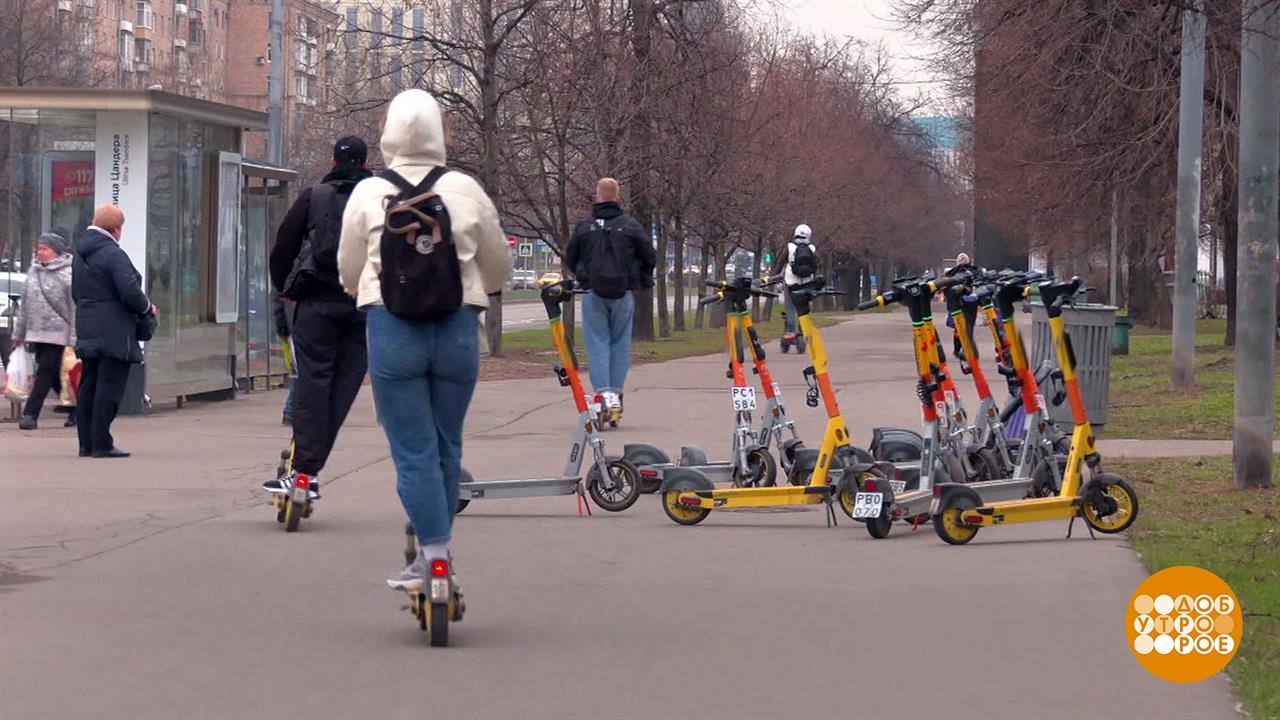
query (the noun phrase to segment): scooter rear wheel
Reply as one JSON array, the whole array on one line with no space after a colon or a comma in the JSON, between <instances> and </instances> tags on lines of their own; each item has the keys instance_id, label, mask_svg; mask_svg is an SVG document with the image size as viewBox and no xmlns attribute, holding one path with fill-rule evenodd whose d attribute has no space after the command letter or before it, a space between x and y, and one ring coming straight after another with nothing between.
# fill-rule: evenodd
<instances>
[{"instance_id":1,"label":"scooter rear wheel","mask_svg":"<svg viewBox=\"0 0 1280 720\"><path fill-rule=\"evenodd\" d=\"M943 502L938 513L932 517L934 530L938 537L949 544L956 545L962 545L967 543L975 537L979 528L965 524L961 520L962 511L978 506L978 499L975 493L969 492L953 492Z\"/></svg>"},{"instance_id":2,"label":"scooter rear wheel","mask_svg":"<svg viewBox=\"0 0 1280 720\"><path fill-rule=\"evenodd\" d=\"M304 508L297 504L290 498L286 498L284 510L284 522L286 532L295 532L299 529L300 520L303 514Z\"/></svg>"},{"instance_id":3,"label":"scooter rear wheel","mask_svg":"<svg viewBox=\"0 0 1280 720\"><path fill-rule=\"evenodd\" d=\"M669 489L663 493L663 509L670 519L680 525L691 526L698 524L708 516L710 511L704 508L684 504L679 502L679 496L688 489Z\"/></svg>"},{"instance_id":4,"label":"scooter rear wheel","mask_svg":"<svg viewBox=\"0 0 1280 720\"><path fill-rule=\"evenodd\" d=\"M449 642L449 605L445 603L431 603L429 607L428 631L431 647L447 647Z\"/></svg>"},{"instance_id":5,"label":"scooter rear wheel","mask_svg":"<svg viewBox=\"0 0 1280 720\"><path fill-rule=\"evenodd\" d=\"M1003 479L999 461L991 450L986 448L981 448L968 456L975 473L974 481L986 481Z\"/></svg>"},{"instance_id":6,"label":"scooter rear wheel","mask_svg":"<svg viewBox=\"0 0 1280 720\"><path fill-rule=\"evenodd\" d=\"M586 481L588 491L593 501L604 510L611 512L621 512L633 506L640 494L642 481L638 468L628 460L620 458L608 461L611 487L605 488L599 472L594 464L588 473Z\"/></svg>"}]
</instances>

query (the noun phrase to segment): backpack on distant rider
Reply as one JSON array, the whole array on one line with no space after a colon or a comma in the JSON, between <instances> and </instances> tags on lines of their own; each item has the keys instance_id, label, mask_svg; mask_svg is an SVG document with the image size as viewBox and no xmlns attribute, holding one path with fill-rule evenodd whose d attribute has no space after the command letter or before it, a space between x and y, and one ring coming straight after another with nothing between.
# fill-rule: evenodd
<instances>
[{"instance_id":1,"label":"backpack on distant rider","mask_svg":"<svg viewBox=\"0 0 1280 720\"><path fill-rule=\"evenodd\" d=\"M384 306L393 314L405 320L430 321L443 318L461 309L463 293L460 266L451 232L450 216L440 197L433 192L433 185L449 170L442 165L433 169L415 186L393 170L384 170L378 175L400 189L397 194L389 197L380 244L381 258L380 287Z\"/></svg>"},{"instance_id":2,"label":"backpack on distant rider","mask_svg":"<svg viewBox=\"0 0 1280 720\"><path fill-rule=\"evenodd\" d=\"M311 189L308 208L307 235L286 281L281 295L294 300L304 299L309 294L325 286L334 286L338 285L337 254L341 229L341 219L348 197L338 193L333 185L323 183Z\"/></svg>"},{"instance_id":3,"label":"backpack on distant rider","mask_svg":"<svg viewBox=\"0 0 1280 720\"><path fill-rule=\"evenodd\" d=\"M616 230L611 224L614 220L597 220L593 230L594 240L588 268L588 279L591 290L601 297L607 299L617 299L623 297L629 288L630 282L630 273L626 260L629 254L622 244L628 242L627 238Z\"/></svg>"},{"instance_id":4,"label":"backpack on distant rider","mask_svg":"<svg viewBox=\"0 0 1280 720\"><path fill-rule=\"evenodd\" d=\"M791 269L793 274L798 278L807 278L816 274L817 270L817 262L815 253L809 243L796 243L794 252L791 262Z\"/></svg>"}]
</instances>

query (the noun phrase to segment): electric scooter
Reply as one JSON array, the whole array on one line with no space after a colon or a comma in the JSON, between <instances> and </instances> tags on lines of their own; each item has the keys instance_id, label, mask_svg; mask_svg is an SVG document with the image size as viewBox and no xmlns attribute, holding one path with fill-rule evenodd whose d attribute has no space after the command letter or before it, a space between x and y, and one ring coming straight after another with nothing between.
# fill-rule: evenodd
<instances>
[{"instance_id":1,"label":"electric scooter","mask_svg":"<svg viewBox=\"0 0 1280 720\"><path fill-rule=\"evenodd\" d=\"M276 477L280 480L281 490L271 492L271 503L277 511L276 521L283 524L286 532L296 532L299 528L301 519L310 517L313 509L313 501L311 497L311 477L303 473L293 474L292 465L295 446L292 440L289 448L281 452L280 461L276 470Z\"/></svg>"},{"instance_id":2,"label":"electric scooter","mask_svg":"<svg viewBox=\"0 0 1280 720\"><path fill-rule=\"evenodd\" d=\"M817 449L802 448L796 452L793 471L802 473L807 481L804 485L763 487L759 486L718 489L707 475L697 468L673 467L664 470L660 490L664 510L671 520L682 525L696 525L705 519L712 510L727 510L748 507L775 507L826 504L828 527L837 524L832 502L851 505L855 495L888 483L883 471L874 463L860 460L867 453L853 449L828 373L828 359L819 330L810 316L812 298L822 294L837 294L825 288L823 278L790 288L801 330L808 342L807 350L812 364L803 371L809 388L805 401L812 407L824 403L828 420L821 447ZM735 394L735 404L742 396ZM721 292L731 293L722 287Z\"/></svg>"},{"instance_id":3,"label":"electric scooter","mask_svg":"<svg viewBox=\"0 0 1280 720\"><path fill-rule=\"evenodd\" d=\"M951 418L945 393L945 372L939 359L941 352L931 313L932 296L964 285L966 277L954 276L940 279L916 278L894 280L892 290L859 305L858 310L866 310L896 302L906 306L912 325L913 345L924 427L918 487L913 490L902 492L906 487L890 487L891 492L862 493L854 499L854 506L842 508L854 518L865 520L868 532L873 538L881 539L888 536L893 522L897 520L910 520L915 528L928 519L936 488L960 484L936 477L935 451L943 456L956 451L950 444L956 436L945 428ZM1028 464L1033 455L1026 452L1023 463L1013 470L1012 478L984 480L962 484L981 497L1013 499L1026 497L1032 490L1031 469ZM1033 396L1028 404L1038 416L1039 409ZM1029 433L1029 441L1037 443L1036 430Z\"/></svg>"},{"instance_id":4,"label":"electric scooter","mask_svg":"<svg viewBox=\"0 0 1280 720\"><path fill-rule=\"evenodd\" d=\"M770 374L765 358L765 351L751 320L748 303L752 296L777 297L745 276L730 282L707 281L707 285L716 291L700 299L700 304L726 303L726 340L730 361L725 377L732 381L731 401L735 415L735 428L731 443L731 455L728 461L709 461L702 448L682 446L679 464L673 462L658 448L629 444L624 449L624 456L640 468L646 492L654 492L660 487L665 471L673 467L695 468L714 483L728 482L737 487L768 487L776 484L778 465L768 447L776 442L784 473L790 473L796 452L804 446L794 425L787 415L779 387ZM754 371L759 377L766 400L766 413L759 433L754 430L752 412L758 409L755 389L746 381L745 348L750 348Z\"/></svg>"},{"instance_id":5,"label":"electric scooter","mask_svg":"<svg viewBox=\"0 0 1280 720\"><path fill-rule=\"evenodd\" d=\"M1072 410L1074 430L1061 486L1056 496L992 502L965 485L943 485L935 487L930 512L936 534L948 544L959 545L970 542L981 528L996 525L1064 519L1070 519L1067 534L1069 538L1076 517L1082 517L1092 536L1094 530L1107 534L1123 532L1135 521L1139 509L1137 493L1121 476L1103 472L1076 371L1075 355L1062 316L1062 309L1082 290L1079 277L1066 282L1042 282L1038 287L1046 312L1055 350ZM1027 296L1029 286L1006 282L996 294L1014 360L1025 384L1030 378L1025 352L1013 318L1013 303ZM1029 408L1040 399L1029 395L1029 387L1023 386L1023 399Z\"/></svg>"},{"instance_id":6,"label":"electric scooter","mask_svg":"<svg viewBox=\"0 0 1280 720\"><path fill-rule=\"evenodd\" d=\"M572 280L566 279L545 285L541 291L541 297L548 315L552 340L559 357L555 371L561 386L570 388L578 413L578 421L572 439L564 472L560 477L477 481L465 472L461 478L458 513L474 500L565 495L577 495L579 515L590 514L590 506L585 499L587 495L600 507L613 513L629 509L639 497L641 482L640 474L635 465L624 458L608 457L581 383L575 354L568 344L562 316L562 305L575 295ZM591 460L585 479L581 473L583 460L589 453Z\"/></svg>"}]
</instances>

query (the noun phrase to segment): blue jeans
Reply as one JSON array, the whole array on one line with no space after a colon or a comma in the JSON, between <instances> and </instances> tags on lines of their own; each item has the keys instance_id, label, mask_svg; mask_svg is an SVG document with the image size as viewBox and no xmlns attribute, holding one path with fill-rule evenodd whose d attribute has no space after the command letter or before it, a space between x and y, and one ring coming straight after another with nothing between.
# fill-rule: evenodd
<instances>
[{"instance_id":1,"label":"blue jeans","mask_svg":"<svg viewBox=\"0 0 1280 720\"><path fill-rule=\"evenodd\" d=\"M623 297L616 299L605 299L592 292L585 293L582 300L583 333L589 367L589 374L592 385L597 392L623 392L626 377L630 365L632 329L635 311L635 297L629 290Z\"/></svg>"},{"instance_id":2,"label":"blue jeans","mask_svg":"<svg viewBox=\"0 0 1280 720\"><path fill-rule=\"evenodd\" d=\"M397 489L405 510L422 544L448 542L458 502L461 467L463 422L478 378L479 354L476 309L468 305L444 319L433 322L410 323L400 319L381 306L371 306L367 314L369 366L373 393L397 472Z\"/></svg>"}]
</instances>

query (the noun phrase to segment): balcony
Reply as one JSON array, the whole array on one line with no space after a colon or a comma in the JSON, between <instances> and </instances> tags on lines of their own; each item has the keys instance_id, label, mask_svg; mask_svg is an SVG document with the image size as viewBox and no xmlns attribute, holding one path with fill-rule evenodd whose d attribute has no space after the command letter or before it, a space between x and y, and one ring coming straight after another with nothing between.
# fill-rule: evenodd
<instances>
[{"instance_id":1,"label":"balcony","mask_svg":"<svg viewBox=\"0 0 1280 720\"><path fill-rule=\"evenodd\" d=\"M183 3L176 3L174 7L174 11L176 16L183 16L187 15L188 11L188 6Z\"/></svg>"},{"instance_id":2,"label":"balcony","mask_svg":"<svg viewBox=\"0 0 1280 720\"><path fill-rule=\"evenodd\" d=\"M173 45L175 49L185 49L187 46L187 40L176 36L173 40Z\"/></svg>"},{"instance_id":3,"label":"balcony","mask_svg":"<svg viewBox=\"0 0 1280 720\"><path fill-rule=\"evenodd\" d=\"M71 0L58 0L57 5L57 10L60 12L66 12L68 13L72 11L72 5Z\"/></svg>"},{"instance_id":4,"label":"balcony","mask_svg":"<svg viewBox=\"0 0 1280 720\"><path fill-rule=\"evenodd\" d=\"M120 20L118 28L120 32L125 33L132 34L134 30L134 25L131 21L125 20Z\"/></svg>"}]
</instances>

